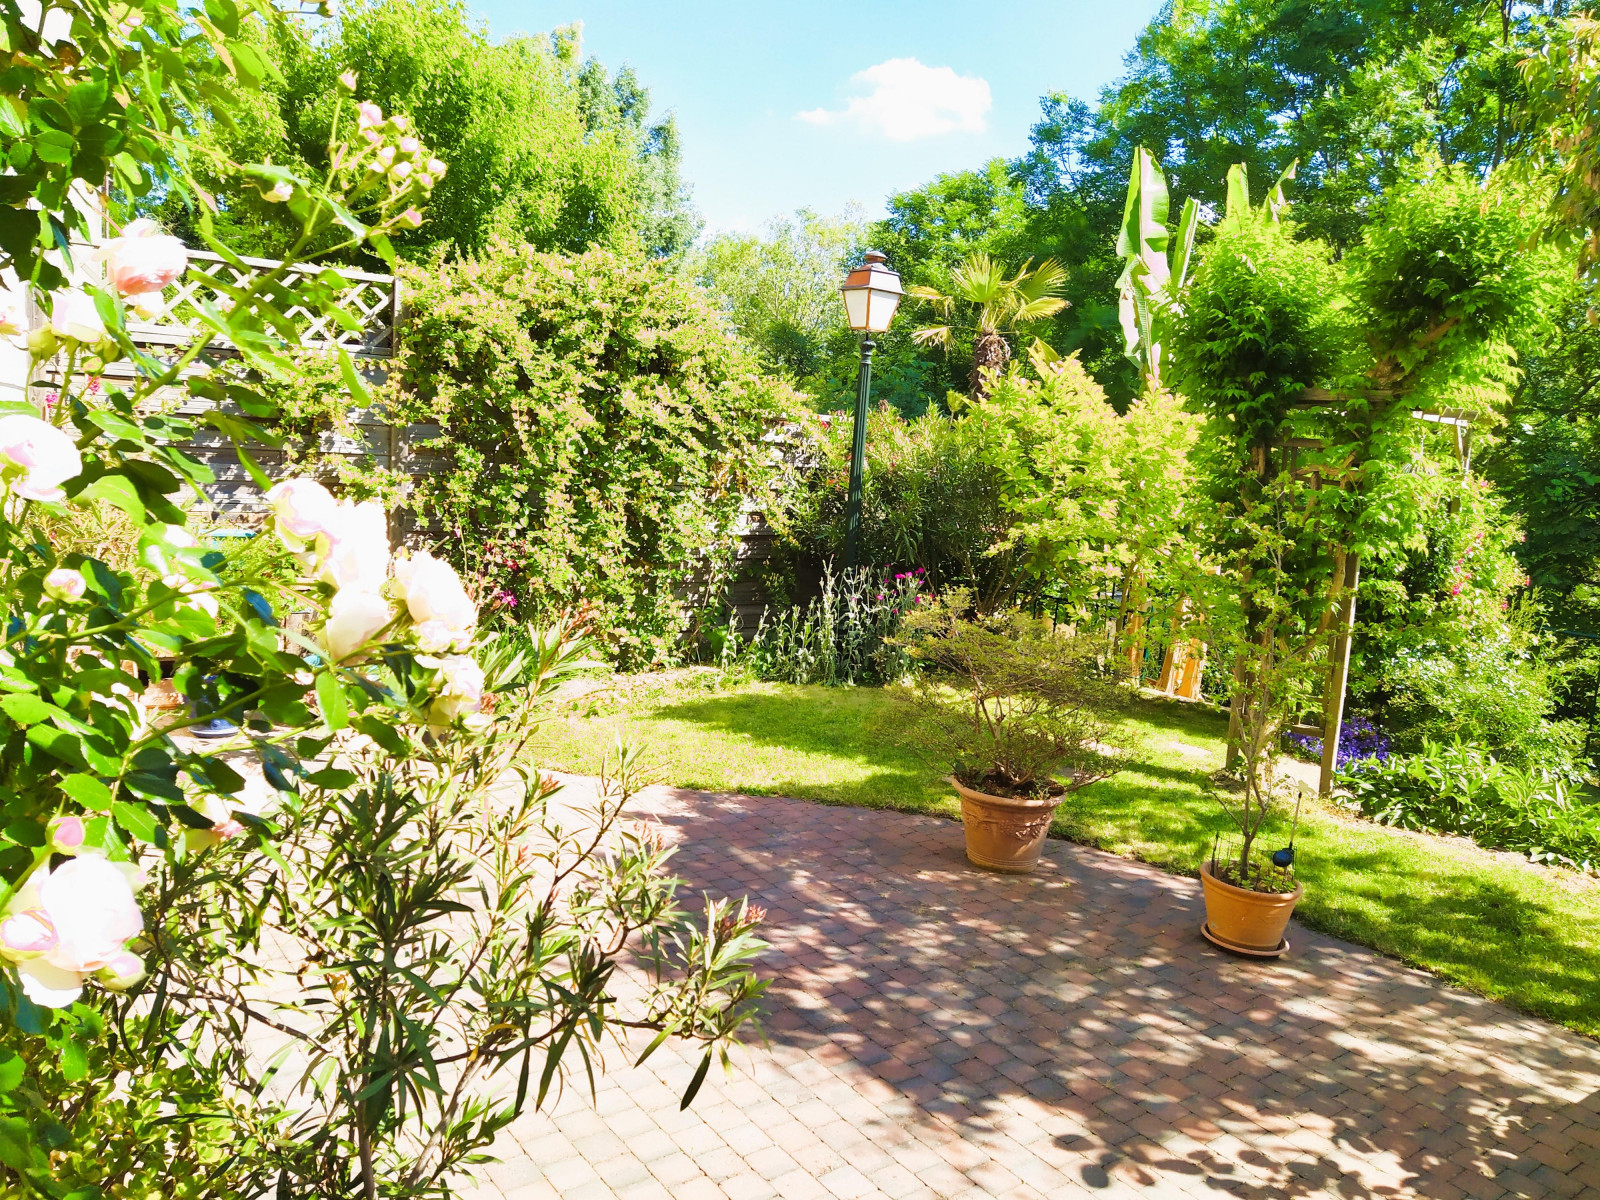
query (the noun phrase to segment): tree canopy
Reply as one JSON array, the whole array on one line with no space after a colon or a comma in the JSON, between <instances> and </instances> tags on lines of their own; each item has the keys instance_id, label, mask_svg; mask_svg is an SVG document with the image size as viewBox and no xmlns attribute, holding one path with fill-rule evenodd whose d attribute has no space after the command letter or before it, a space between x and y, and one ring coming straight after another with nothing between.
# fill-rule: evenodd
<instances>
[{"instance_id":1,"label":"tree canopy","mask_svg":"<svg viewBox=\"0 0 1600 1200\"><path fill-rule=\"evenodd\" d=\"M541 250L581 251L594 245L670 256L686 249L700 228L678 174L678 133L671 117L652 120L648 93L630 68L611 74L596 60L581 57L581 25L496 42L460 0L352 0L331 22L309 17L258 35L255 49L266 64L261 90L235 89L234 104L212 106L198 115L197 157L202 171L214 160L220 229L238 245L261 255L275 255L291 235L282 209L251 189L239 189L220 172L226 159L320 169L327 163L328 134L341 96L340 76L353 71L363 100L411 114L420 137L449 165L421 227L394 240L402 254L416 259L439 247L461 254L480 252L498 237L528 243ZM162 214L182 232L192 232L189 214L171 197Z\"/></svg>"}]
</instances>

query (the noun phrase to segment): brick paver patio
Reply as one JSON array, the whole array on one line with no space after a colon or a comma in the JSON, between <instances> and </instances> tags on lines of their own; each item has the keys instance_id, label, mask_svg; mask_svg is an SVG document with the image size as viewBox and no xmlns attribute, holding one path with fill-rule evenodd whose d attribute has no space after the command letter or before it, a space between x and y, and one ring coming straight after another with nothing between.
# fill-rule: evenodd
<instances>
[{"instance_id":1,"label":"brick paver patio","mask_svg":"<svg viewBox=\"0 0 1600 1200\"><path fill-rule=\"evenodd\" d=\"M1081 847L1051 841L1037 876L1016 879L967 868L958 825L940 819L819 806L808 802L652 789L640 802L683 847L674 864L694 891L746 894L767 905L768 1047L752 1046L731 1082L715 1071L689 1113L676 1105L693 1060L665 1055L636 1070L614 1053L595 1104L580 1083L549 1113L528 1113L507 1131L478 1197L517 1200L838 1198L1149 1196L1537 1197L1600 1196L1600 1045L1446 985L1367 951L1293 925L1291 955L1273 964L1235 960L1201 941L1198 883Z\"/></svg>"}]
</instances>

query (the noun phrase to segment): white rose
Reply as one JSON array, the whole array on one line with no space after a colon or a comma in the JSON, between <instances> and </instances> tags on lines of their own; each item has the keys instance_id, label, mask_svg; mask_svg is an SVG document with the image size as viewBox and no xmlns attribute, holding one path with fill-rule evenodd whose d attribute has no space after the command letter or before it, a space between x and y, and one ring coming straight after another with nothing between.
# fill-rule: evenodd
<instances>
[{"instance_id":1,"label":"white rose","mask_svg":"<svg viewBox=\"0 0 1600 1200\"><path fill-rule=\"evenodd\" d=\"M60 484L82 473L82 459L72 439L63 431L35 417L19 414L0 416L0 481L7 483L15 494L26 499L47 502L58 502L66 498Z\"/></svg>"},{"instance_id":2,"label":"white rose","mask_svg":"<svg viewBox=\"0 0 1600 1200\"><path fill-rule=\"evenodd\" d=\"M449 644L459 647L469 641L477 622L477 610L454 568L426 552L419 552L409 558L397 560L393 568L397 595L404 603L413 621L419 628L431 628L430 640L440 641L444 631L450 631Z\"/></svg>"},{"instance_id":3,"label":"white rose","mask_svg":"<svg viewBox=\"0 0 1600 1200\"><path fill-rule=\"evenodd\" d=\"M463 655L453 655L443 659L439 666L435 696L430 708L430 716L435 724L449 724L458 718L481 710L485 678L482 668L473 658Z\"/></svg>"},{"instance_id":4,"label":"white rose","mask_svg":"<svg viewBox=\"0 0 1600 1200\"><path fill-rule=\"evenodd\" d=\"M340 590L347 588L372 592L380 592L388 576L390 552L387 515L381 505L372 501L356 504L346 500L336 505L332 517L316 540L319 579Z\"/></svg>"},{"instance_id":5,"label":"white rose","mask_svg":"<svg viewBox=\"0 0 1600 1200\"><path fill-rule=\"evenodd\" d=\"M331 662L341 662L362 650L394 618L389 603L378 593L349 589L337 592L331 603L323 632L323 640Z\"/></svg>"},{"instance_id":6,"label":"white rose","mask_svg":"<svg viewBox=\"0 0 1600 1200\"><path fill-rule=\"evenodd\" d=\"M266 499L272 507L276 529L281 539L293 550L302 550L332 526L337 518L337 504L325 487L311 479L295 478L280 482L267 492Z\"/></svg>"},{"instance_id":7,"label":"white rose","mask_svg":"<svg viewBox=\"0 0 1600 1200\"><path fill-rule=\"evenodd\" d=\"M106 331L92 296L83 291L74 290L56 293L53 299L51 325L54 333L58 338L75 341L81 344L95 344L105 339Z\"/></svg>"}]
</instances>

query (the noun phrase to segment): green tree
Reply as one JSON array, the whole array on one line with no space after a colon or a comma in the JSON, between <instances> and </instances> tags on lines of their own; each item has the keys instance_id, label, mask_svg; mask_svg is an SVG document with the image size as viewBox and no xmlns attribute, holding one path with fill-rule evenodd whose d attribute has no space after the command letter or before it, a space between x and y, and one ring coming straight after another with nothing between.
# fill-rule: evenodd
<instances>
[{"instance_id":1,"label":"green tree","mask_svg":"<svg viewBox=\"0 0 1600 1200\"><path fill-rule=\"evenodd\" d=\"M848 267L861 256L868 228L858 209L848 209L836 219L803 208L792 216L771 220L761 235L725 233L712 239L694 261L694 273L740 333L758 349L769 368L786 373L807 391L825 390L825 382L816 378L825 366L832 344L844 328L839 288Z\"/></svg>"},{"instance_id":2,"label":"green tree","mask_svg":"<svg viewBox=\"0 0 1600 1200\"><path fill-rule=\"evenodd\" d=\"M252 36L253 50L270 65L259 90L233 89L197 111L194 158L219 205L218 228L249 252L276 256L293 234L282 208L226 173L228 160L265 161L305 170L326 169L329 129L343 73L355 72L363 94L383 107L412 113L419 136L450 164L421 227L394 239L402 254L417 259L439 245L464 254L483 250L495 236L526 241L541 249L582 250L592 245L637 246L656 254L676 254L689 244L699 229L678 179L678 138L671 120L650 123L648 95L630 70L609 77L595 60L580 65L580 27L495 42L459 0L354 0L322 29L309 19L279 24ZM163 203L162 214L182 235L195 236L194 211L172 196Z\"/></svg>"}]
</instances>

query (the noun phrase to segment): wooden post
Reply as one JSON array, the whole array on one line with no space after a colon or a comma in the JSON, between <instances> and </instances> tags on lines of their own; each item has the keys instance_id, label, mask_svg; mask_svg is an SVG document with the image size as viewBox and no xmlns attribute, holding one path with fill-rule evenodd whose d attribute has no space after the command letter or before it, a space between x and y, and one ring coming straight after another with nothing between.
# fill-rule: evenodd
<instances>
[{"instance_id":1,"label":"wooden post","mask_svg":"<svg viewBox=\"0 0 1600 1200\"><path fill-rule=\"evenodd\" d=\"M1359 582L1359 557L1353 553L1346 553L1343 574L1343 591L1336 619L1337 631L1330 652L1330 664L1323 702L1323 743L1319 781L1319 795L1324 798L1331 796L1344 708L1352 634L1355 618L1357 589Z\"/></svg>"}]
</instances>

